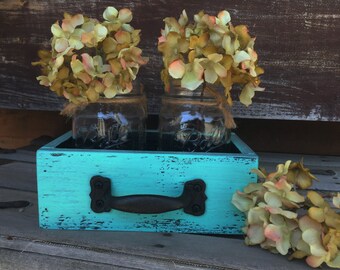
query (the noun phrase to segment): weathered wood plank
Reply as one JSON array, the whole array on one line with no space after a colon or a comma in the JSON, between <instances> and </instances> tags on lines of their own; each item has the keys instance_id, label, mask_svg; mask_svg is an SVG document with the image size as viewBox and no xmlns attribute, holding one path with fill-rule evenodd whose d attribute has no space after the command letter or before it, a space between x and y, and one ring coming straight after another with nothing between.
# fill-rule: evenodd
<instances>
[{"instance_id":1,"label":"weathered wood plank","mask_svg":"<svg viewBox=\"0 0 340 270\"><path fill-rule=\"evenodd\" d=\"M149 113L159 113L159 99L162 92L162 86L159 75L161 64L161 58L156 48L157 38L160 29L163 25L162 18L169 16L177 16L184 7L191 15L202 9L213 14L222 9L229 9L235 24L242 23L249 25L252 33L257 36L257 47L260 57L260 64L267 70L262 80L267 92L258 94L254 99L255 104L248 109L236 102L234 109L234 116L249 118L317 120L328 121L340 121L340 92L338 91L340 66L339 42L340 32L340 2L336 0L326 0L300 1L296 0L276 1L244 0L227 3L220 0L208 5L202 0L196 1L192 0L186 1L175 0L170 2L132 0L128 2L118 0L114 3L117 8L128 7L132 9L135 17L134 26L142 29L143 40L141 45L146 55L150 57L150 62L140 74L149 96ZM0 106L6 108L18 108L52 110L59 110L62 106L62 100L57 98L48 90L38 86L34 78L39 73L29 65L36 58L36 51L43 44L47 45L50 36L49 27L53 22L61 18L63 10L73 13L81 12L99 18L105 7L113 2L96 0L84 1L71 1L60 0L37 1L5 0L0 3L0 16L1 20L0 35ZM235 92L235 98L239 93Z\"/></svg>"},{"instance_id":2,"label":"weathered wood plank","mask_svg":"<svg viewBox=\"0 0 340 270\"><path fill-rule=\"evenodd\" d=\"M0 187L4 187L14 189L29 191L35 192L37 191L36 176L36 171L35 164L31 163L13 162L8 164L2 165L0 167Z\"/></svg>"},{"instance_id":3,"label":"weathered wood plank","mask_svg":"<svg viewBox=\"0 0 340 270\"><path fill-rule=\"evenodd\" d=\"M276 165L280 163L284 163L286 160L299 161L303 159L306 167L311 169L312 173L320 180L315 182L313 187L319 190L340 191L340 157L334 156L317 156L313 155L291 154L269 153L258 153L260 160L260 167L264 167L269 171L275 171ZM35 152L23 150L17 150L17 152L9 154L0 154L0 159L3 159L3 165L0 166L0 186L10 188L16 188L20 190L36 191Z\"/></svg>"},{"instance_id":4,"label":"weathered wood plank","mask_svg":"<svg viewBox=\"0 0 340 270\"><path fill-rule=\"evenodd\" d=\"M285 257L271 254L257 247L253 248L246 247L242 240L198 235L120 232L56 231L41 230L38 226L37 199L37 194L33 192L27 192L4 188L0 188L0 201L17 200L27 200L32 204L24 209L8 209L0 210L0 255L8 256L0 260L1 269L22 269L23 263L32 261L32 269L45 269L47 259L51 265L59 266L61 270L79 264L80 269L93 269L93 263L104 267L108 266L114 268L164 269L266 269L269 265L273 269L308 269L304 262L298 261L289 262ZM334 169L339 168L338 157L321 157L305 156L305 164L323 167L327 164ZM283 162L287 159L299 160L301 155L285 155L260 153L265 166ZM15 187L22 190L28 187L24 181L18 181ZM16 166L9 166L8 171L16 171ZM20 166L34 166L34 164L27 164L18 162ZM18 175L26 173L18 168ZM10 187L11 183L4 181L5 185ZM17 260L9 260L17 256Z\"/></svg>"},{"instance_id":5,"label":"weathered wood plank","mask_svg":"<svg viewBox=\"0 0 340 270\"><path fill-rule=\"evenodd\" d=\"M31 151L23 150L18 149L20 150L16 150L14 153L10 153L6 154L0 153L0 158L6 160L19 161L31 163L35 163L36 161L35 152Z\"/></svg>"},{"instance_id":6,"label":"weathered wood plank","mask_svg":"<svg viewBox=\"0 0 340 270\"><path fill-rule=\"evenodd\" d=\"M54 256L42 254L34 253L27 251L14 250L2 248L1 247L0 252L1 261L0 259L0 269L5 270L28 269L28 265L30 270L46 270L50 269L59 270L88 270L99 269L108 270L117 269L118 267L111 265L107 265L99 262L95 262L83 261L75 259L62 258L59 256ZM134 268L119 266L119 269L137 269Z\"/></svg>"},{"instance_id":7,"label":"weathered wood plank","mask_svg":"<svg viewBox=\"0 0 340 270\"><path fill-rule=\"evenodd\" d=\"M198 235L180 234L142 233L124 232L68 231L51 231L38 229L37 198L35 193L0 189L0 199L18 198L32 202L31 206L22 211L15 209L0 210L0 248L15 250L27 255L26 253L51 256L50 258L71 259L89 262L97 262L119 267L134 267L140 269L252 269L265 269L269 266L273 269L309 269L303 261L295 261L289 262L286 257L272 254L259 248L250 248L244 245L243 240Z\"/></svg>"},{"instance_id":8,"label":"weathered wood plank","mask_svg":"<svg viewBox=\"0 0 340 270\"><path fill-rule=\"evenodd\" d=\"M277 164L285 162L287 160L299 161L303 158L303 163L308 167L309 165L312 169L315 167L330 167L335 169L339 169L340 167L340 156L323 156L313 155L293 154L271 153L261 153L261 152L257 154L260 156L260 162L263 162Z\"/></svg>"},{"instance_id":9,"label":"weathered wood plank","mask_svg":"<svg viewBox=\"0 0 340 270\"><path fill-rule=\"evenodd\" d=\"M300 153L312 155L321 155L340 156L340 142L339 138L340 130L340 122L290 121L273 120L251 119L235 119L237 126L235 133L241 138L256 152L287 153Z\"/></svg>"}]
</instances>

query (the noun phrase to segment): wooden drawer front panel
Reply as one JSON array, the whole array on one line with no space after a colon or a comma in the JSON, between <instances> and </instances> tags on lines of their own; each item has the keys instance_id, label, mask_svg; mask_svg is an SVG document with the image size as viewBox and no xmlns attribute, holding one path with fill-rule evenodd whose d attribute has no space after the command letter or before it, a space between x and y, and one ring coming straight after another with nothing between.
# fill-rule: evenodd
<instances>
[{"instance_id":1,"label":"wooden drawer front panel","mask_svg":"<svg viewBox=\"0 0 340 270\"><path fill-rule=\"evenodd\" d=\"M243 219L237 210L232 206L231 201L232 194L250 182L256 181L256 176L250 173L251 169L258 166L258 157L233 134L233 142L240 150L240 154L191 153L143 151L86 150L54 148L62 141L70 135L67 134L39 150L37 154L37 166L40 224L41 228L56 229L91 230L148 231L171 232L218 233L239 233L243 223ZM144 194L151 194L174 197L180 196L185 182L190 180L201 179L206 183L206 192L205 213L199 217L187 214L181 209L159 214L142 214L130 213L114 210L103 213L94 213L90 207L91 199L89 195L91 191L90 180L95 174L111 179L112 196L120 196Z\"/></svg>"}]
</instances>

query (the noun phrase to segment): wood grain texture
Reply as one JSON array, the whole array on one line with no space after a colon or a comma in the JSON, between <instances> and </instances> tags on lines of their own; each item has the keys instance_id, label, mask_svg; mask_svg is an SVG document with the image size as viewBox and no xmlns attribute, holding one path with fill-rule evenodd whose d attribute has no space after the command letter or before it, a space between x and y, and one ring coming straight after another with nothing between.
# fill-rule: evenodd
<instances>
[{"instance_id":1,"label":"wood grain texture","mask_svg":"<svg viewBox=\"0 0 340 270\"><path fill-rule=\"evenodd\" d=\"M244 23L248 25L252 34L258 37L256 47L260 56L260 63L266 70L263 80L263 85L267 91L260 93L254 98L254 105L247 109L236 102L233 112L235 116L247 118L317 120L328 121L340 121L340 92L338 86L340 82L340 56L339 52L340 34L340 2L336 0L314 0L308 1L290 0L262 1L258 0L220 1L207 2L202 0L175 1L150 1L132 0L128 1L115 1L116 8L129 7L134 11L134 27L142 29L142 47L146 56L150 56L150 63L142 70L140 75L149 97L149 113L159 113L159 100L162 93L162 86L159 76L161 65L161 58L156 48L157 37L163 24L162 19L167 16L178 16L182 9L186 9L190 16L202 9L212 14L222 9L228 9L231 13L234 24ZM114 4L110 1L89 0L85 1L48 0L44 1L32 0L5 0L0 3L0 106L6 108L15 108L53 110L59 110L62 106L63 101L44 88L39 86L35 79L39 71L31 67L30 62L36 60L36 51L43 45L47 46L51 35L49 29L51 24L62 17L63 10L72 13L84 13L89 16L100 18L105 7ZM235 99L239 93L235 91Z\"/></svg>"},{"instance_id":2,"label":"wood grain texture","mask_svg":"<svg viewBox=\"0 0 340 270\"><path fill-rule=\"evenodd\" d=\"M257 178L255 174L250 173L251 169L258 166L258 158L236 135L232 134L232 142L239 149L240 153L187 153L156 151L91 150L55 148L72 135L67 133L39 150L37 154L37 171L39 202L40 224L41 228L56 229L137 231L233 234L240 234L244 220L240 212L232 205L231 201L233 193L251 182L255 182ZM109 212L97 213L91 210L90 187L90 179L97 175L111 179L112 196L142 195L149 194L172 197L176 197L182 194L184 182L202 178L206 185L205 193L208 199L205 203L205 211L203 215L196 216L185 213L182 209L156 214L139 214L113 210Z\"/></svg>"},{"instance_id":3,"label":"wood grain texture","mask_svg":"<svg viewBox=\"0 0 340 270\"><path fill-rule=\"evenodd\" d=\"M263 269L290 269L310 269L303 260L288 261L287 257L273 254L258 247L247 247L241 239L188 234L174 234L124 232L41 230L38 223L37 193L26 191L28 186L24 179L27 167L19 168L24 165L19 161L17 167L11 166L7 168L5 174L0 171L0 200L10 200L17 199L30 201L31 205L24 209L5 209L0 211L0 270L26 269L28 264L32 270L49 269L78 269L93 270L94 264L102 269L117 269L133 268L142 269L240 269L258 270ZM313 170L317 168L323 169L330 165L333 169L339 168L340 162L337 157L323 156L305 156L305 163ZM301 155L259 154L262 160L272 167L276 163L288 159L296 160L300 159ZM21 181L17 181L15 189L9 181L5 181L4 175L16 174ZM28 182L33 184L36 179L32 179L32 174L28 174ZM329 181L320 174L320 184ZM22 156L17 156L17 160L22 160ZM340 191L338 186L332 191ZM30 164L34 170L36 164ZM31 160L35 153L31 152ZM324 265L322 269L330 269ZM322 184L319 190L324 190ZM14 159L14 154L10 157Z\"/></svg>"},{"instance_id":4,"label":"wood grain texture","mask_svg":"<svg viewBox=\"0 0 340 270\"><path fill-rule=\"evenodd\" d=\"M0 266L2 270L26 269L28 264L31 270L50 269L77 269L92 270L95 265L105 270L107 265L114 269L123 269L127 268L140 269L229 269L237 270L246 269L252 270L269 269L296 270L310 269L303 260L296 260L290 261L284 256L272 254L258 247L247 247L242 239L234 239L226 237L215 237L203 235L122 232L43 230L39 229L38 218L37 193L24 191L28 187L24 181L17 181L16 191L8 181L3 181L3 176L0 172L0 180L3 184L0 188L0 200L10 200L17 199L30 201L32 205L22 210L14 209L5 209L0 211ZM340 164L338 158L321 156L305 156L305 162L313 171L316 167L323 168L328 165L337 168ZM276 163L288 159L296 160L300 159L301 155L283 155L261 154L260 158L272 166ZM24 168L17 170L24 163L19 163L17 168L12 166L7 168L8 174L17 172L18 178L23 179L26 173ZM28 175L28 182L33 183L32 175ZM324 183L325 179L321 174L319 183ZM324 265L322 269L331 269ZM339 191L339 186L333 190ZM35 157L32 151L31 158ZM30 164L33 169L35 164ZM324 190L321 185L320 190Z\"/></svg>"}]
</instances>

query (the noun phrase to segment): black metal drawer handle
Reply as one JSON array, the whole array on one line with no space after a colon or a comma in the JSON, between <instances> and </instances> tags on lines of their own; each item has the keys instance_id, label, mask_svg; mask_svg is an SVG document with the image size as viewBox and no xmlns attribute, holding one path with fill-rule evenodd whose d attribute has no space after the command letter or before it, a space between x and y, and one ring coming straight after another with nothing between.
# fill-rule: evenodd
<instances>
[{"instance_id":1,"label":"black metal drawer handle","mask_svg":"<svg viewBox=\"0 0 340 270\"><path fill-rule=\"evenodd\" d=\"M185 182L183 193L178 197L172 197L156 195L132 195L117 197L112 196L111 189L111 180L108 178L100 176L93 176L90 181L91 191L90 195L91 199L91 208L95 213L109 212L113 209L131 213L150 214L157 214L180 209L182 208L185 213L197 216L203 215L205 211L205 202L207 198L205 194L205 190L206 186L204 181L200 179Z\"/></svg>"}]
</instances>

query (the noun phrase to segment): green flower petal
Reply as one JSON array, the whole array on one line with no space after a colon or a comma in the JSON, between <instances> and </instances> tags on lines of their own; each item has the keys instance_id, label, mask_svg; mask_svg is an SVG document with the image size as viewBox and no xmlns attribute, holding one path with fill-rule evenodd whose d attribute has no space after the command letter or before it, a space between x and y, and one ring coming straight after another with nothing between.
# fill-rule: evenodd
<instances>
[{"instance_id":1,"label":"green flower petal","mask_svg":"<svg viewBox=\"0 0 340 270\"><path fill-rule=\"evenodd\" d=\"M84 44L79 39L71 37L68 41L70 46L71 47L77 50L79 50L83 48L84 46Z\"/></svg>"},{"instance_id":2,"label":"green flower petal","mask_svg":"<svg viewBox=\"0 0 340 270\"><path fill-rule=\"evenodd\" d=\"M131 22L132 18L132 13L129 9L125 8L120 10L119 9L118 19L123 23L127 23Z\"/></svg>"},{"instance_id":3,"label":"green flower petal","mask_svg":"<svg viewBox=\"0 0 340 270\"><path fill-rule=\"evenodd\" d=\"M64 58L61 54L61 56L58 56L55 61L54 68L57 69L64 63Z\"/></svg>"},{"instance_id":4,"label":"green flower petal","mask_svg":"<svg viewBox=\"0 0 340 270\"><path fill-rule=\"evenodd\" d=\"M56 23L51 26L51 31L54 36L58 38L66 37L65 36L65 35L63 31L60 26Z\"/></svg>"},{"instance_id":5,"label":"green flower petal","mask_svg":"<svg viewBox=\"0 0 340 270\"><path fill-rule=\"evenodd\" d=\"M204 72L204 77L205 81L212 84L215 83L218 78L218 76L214 70L213 68L207 68Z\"/></svg>"},{"instance_id":6,"label":"green flower petal","mask_svg":"<svg viewBox=\"0 0 340 270\"><path fill-rule=\"evenodd\" d=\"M251 60L251 58L249 54L247 52L243 51L239 51L233 56L235 64L237 65L242 62L245 61Z\"/></svg>"},{"instance_id":7,"label":"green flower petal","mask_svg":"<svg viewBox=\"0 0 340 270\"><path fill-rule=\"evenodd\" d=\"M186 64L186 71L181 81L181 86L190 90L194 90L198 88L203 82L203 74L204 70L202 66L200 65L199 60L195 59L194 63Z\"/></svg>"},{"instance_id":8,"label":"green flower petal","mask_svg":"<svg viewBox=\"0 0 340 270\"><path fill-rule=\"evenodd\" d=\"M249 84L246 84L244 88L243 88L241 93L239 97L241 103L247 106L249 106L251 103L252 105L252 98L254 97L255 93L255 91L264 91L264 88L256 87L255 88L251 82L247 83Z\"/></svg>"},{"instance_id":9,"label":"green flower petal","mask_svg":"<svg viewBox=\"0 0 340 270\"><path fill-rule=\"evenodd\" d=\"M94 28L95 35L97 42L100 42L105 39L106 36L108 32L106 27L103 26L99 24L97 24Z\"/></svg>"},{"instance_id":10,"label":"green flower petal","mask_svg":"<svg viewBox=\"0 0 340 270\"><path fill-rule=\"evenodd\" d=\"M322 244L321 238L321 234L319 231L312 229L308 229L302 233L302 238L308 245L309 243L311 254L314 256L323 256L327 255L327 251L324 248Z\"/></svg>"},{"instance_id":11,"label":"green flower petal","mask_svg":"<svg viewBox=\"0 0 340 270\"><path fill-rule=\"evenodd\" d=\"M340 192L338 192L336 197L335 195L332 200L333 205L337 208L340 208Z\"/></svg>"},{"instance_id":12,"label":"green flower petal","mask_svg":"<svg viewBox=\"0 0 340 270\"><path fill-rule=\"evenodd\" d=\"M215 63L221 62L220 61L223 59L223 55L222 54L212 53L214 54L209 54L207 57L209 60Z\"/></svg>"},{"instance_id":13,"label":"green flower petal","mask_svg":"<svg viewBox=\"0 0 340 270\"><path fill-rule=\"evenodd\" d=\"M281 201L280 196L272 192L266 192L264 196L264 199L267 204L272 207L280 207L282 206L282 202Z\"/></svg>"},{"instance_id":14,"label":"green flower petal","mask_svg":"<svg viewBox=\"0 0 340 270\"><path fill-rule=\"evenodd\" d=\"M118 15L118 10L111 6L107 7L103 13L103 18L108 21L112 21L116 19Z\"/></svg>"},{"instance_id":15,"label":"green flower petal","mask_svg":"<svg viewBox=\"0 0 340 270\"><path fill-rule=\"evenodd\" d=\"M231 20L231 17L229 12L225 10L224 10L220 12L219 11L217 18L218 16L218 18L223 25L224 25L228 24Z\"/></svg>"},{"instance_id":16,"label":"green flower petal","mask_svg":"<svg viewBox=\"0 0 340 270\"><path fill-rule=\"evenodd\" d=\"M306 231L308 229L313 229L320 232L322 231L322 225L309 217L310 216L306 216L308 215L301 217L299 220L299 226L302 231Z\"/></svg>"},{"instance_id":17,"label":"green flower petal","mask_svg":"<svg viewBox=\"0 0 340 270\"><path fill-rule=\"evenodd\" d=\"M111 98L115 97L117 93L117 89L113 87L109 87L111 88L107 88L104 90L104 94L106 98Z\"/></svg>"},{"instance_id":18,"label":"green flower petal","mask_svg":"<svg viewBox=\"0 0 340 270\"><path fill-rule=\"evenodd\" d=\"M133 31L137 31L129 24L122 24L122 30L127 31L125 32L133 33Z\"/></svg>"},{"instance_id":19,"label":"green flower petal","mask_svg":"<svg viewBox=\"0 0 340 270\"><path fill-rule=\"evenodd\" d=\"M39 80L39 84L45 86L49 87L51 84L51 83L48 78L47 76L39 76L35 79Z\"/></svg>"},{"instance_id":20,"label":"green flower petal","mask_svg":"<svg viewBox=\"0 0 340 270\"><path fill-rule=\"evenodd\" d=\"M95 23L95 22L91 20L91 21L86 22L82 25L81 29L85 31L86 32L90 32L94 31Z\"/></svg>"},{"instance_id":21,"label":"green flower petal","mask_svg":"<svg viewBox=\"0 0 340 270\"><path fill-rule=\"evenodd\" d=\"M63 52L68 48L69 44L67 39L65 38L59 38L58 40L57 38L54 49L59 53Z\"/></svg>"},{"instance_id":22,"label":"green flower petal","mask_svg":"<svg viewBox=\"0 0 340 270\"><path fill-rule=\"evenodd\" d=\"M338 268L339 270L340 266L340 255L339 251L337 255L336 255L335 259L334 259L331 261L327 261L326 264L330 267L334 268Z\"/></svg>"},{"instance_id":23,"label":"green flower petal","mask_svg":"<svg viewBox=\"0 0 340 270\"><path fill-rule=\"evenodd\" d=\"M268 211L272 214L279 214L289 219L296 219L297 217L297 213L290 211L282 210L281 208L273 207L272 207L268 205L266 206L259 203L259 205L262 205Z\"/></svg>"},{"instance_id":24,"label":"green flower petal","mask_svg":"<svg viewBox=\"0 0 340 270\"><path fill-rule=\"evenodd\" d=\"M82 56L82 61L84 68L85 71L89 74L93 76L95 75L95 69L93 59L89 54L85 53L84 53L80 56Z\"/></svg>"},{"instance_id":25,"label":"green flower petal","mask_svg":"<svg viewBox=\"0 0 340 270\"><path fill-rule=\"evenodd\" d=\"M286 198L291 201L298 203L300 203L304 202L305 199L304 196L303 196L296 192L291 191L286 193Z\"/></svg>"},{"instance_id":26,"label":"green flower petal","mask_svg":"<svg viewBox=\"0 0 340 270\"><path fill-rule=\"evenodd\" d=\"M183 10L181 15L180 16L178 23L182 26L185 26L188 22L188 18L187 14L185 10Z\"/></svg>"},{"instance_id":27,"label":"green flower petal","mask_svg":"<svg viewBox=\"0 0 340 270\"><path fill-rule=\"evenodd\" d=\"M217 74L218 76L223 78L227 76L227 70L219 63L215 63L213 66L214 70Z\"/></svg>"},{"instance_id":28,"label":"green flower petal","mask_svg":"<svg viewBox=\"0 0 340 270\"><path fill-rule=\"evenodd\" d=\"M84 69L83 65L81 61L75 58L74 57L71 61L70 65L71 65L72 72L75 74L77 74L82 71L84 70Z\"/></svg>"},{"instance_id":29,"label":"green flower petal","mask_svg":"<svg viewBox=\"0 0 340 270\"><path fill-rule=\"evenodd\" d=\"M269 221L275 225L282 225L286 222L285 221L284 217L278 214L271 214L269 219L271 220Z\"/></svg>"},{"instance_id":30,"label":"green flower petal","mask_svg":"<svg viewBox=\"0 0 340 270\"><path fill-rule=\"evenodd\" d=\"M242 196L242 193L237 192L235 193L234 193L232 198L232 202L235 207L242 212L250 211L249 210L250 208L254 206L254 201L244 196Z\"/></svg>"},{"instance_id":31,"label":"green flower petal","mask_svg":"<svg viewBox=\"0 0 340 270\"><path fill-rule=\"evenodd\" d=\"M181 81L181 87L186 88L190 90L194 90L198 88L203 82L203 79L198 79L196 73L194 72L186 72L184 76Z\"/></svg>"},{"instance_id":32,"label":"green flower petal","mask_svg":"<svg viewBox=\"0 0 340 270\"><path fill-rule=\"evenodd\" d=\"M244 189L244 192L248 194L253 192L255 191L259 191L263 189L262 186L262 184L260 183L252 183L248 184Z\"/></svg>"},{"instance_id":33,"label":"green flower petal","mask_svg":"<svg viewBox=\"0 0 340 270\"><path fill-rule=\"evenodd\" d=\"M256 224L249 226L247 231L248 243L248 244L253 245L260 244L264 241L265 241L264 229L262 225Z\"/></svg>"},{"instance_id":34,"label":"green flower petal","mask_svg":"<svg viewBox=\"0 0 340 270\"><path fill-rule=\"evenodd\" d=\"M232 45L231 41L231 37L228 35L224 35L222 42L222 46L224 49L226 53L226 54L233 55L235 51Z\"/></svg>"},{"instance_id":35,"label":"green flower petal","mask_svg":"<svg viewBox=\"0 0 340 270\"><path fill-rule=\"evenodd\" d=\"M250 209L247 216L247 220L249 224L263 224L268 222L269 215L268 213L264 208L260 207L254 207Z\"/></svg>"}]
</instances>

